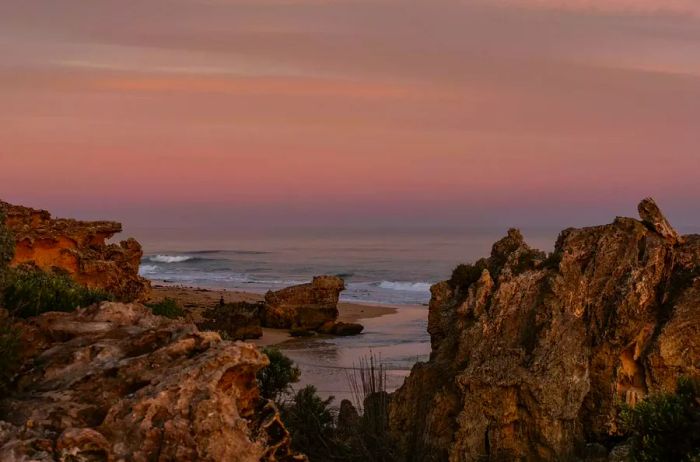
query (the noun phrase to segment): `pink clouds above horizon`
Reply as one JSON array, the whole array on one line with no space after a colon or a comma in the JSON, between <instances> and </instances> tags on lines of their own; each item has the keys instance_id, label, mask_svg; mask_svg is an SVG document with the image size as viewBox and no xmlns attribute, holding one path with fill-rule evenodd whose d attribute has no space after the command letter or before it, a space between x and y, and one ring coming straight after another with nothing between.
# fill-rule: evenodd
<instances>
[{"instance_id":1,"label":"pink clouds above horizon","mask_svg":"<svg viewBox=\"0 0 700 462\"><path fill-rule=\"evenodd\" d=\"M700 223L700 181L700 7L693 0L594 0L394 1L217 1L177 0L84 2L76 0L26 2L10 0L0 4L0 198L70 213L81 210L138 221L166 221L178 207L202 221L218 214L248 216L254 207L257 219L274 223L295 211L323 222L368 221L435 222L476 223L528 209L522 220L568 221L572 212L567 203L615 214L647 195L654 195L687 224Z\"/></svg>"}]
</instances>

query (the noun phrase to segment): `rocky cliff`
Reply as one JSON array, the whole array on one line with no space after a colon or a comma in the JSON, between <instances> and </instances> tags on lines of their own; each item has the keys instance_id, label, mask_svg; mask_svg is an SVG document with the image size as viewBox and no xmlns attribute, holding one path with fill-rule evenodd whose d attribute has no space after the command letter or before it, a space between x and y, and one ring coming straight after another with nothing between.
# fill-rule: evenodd
<instances>
[{"instance_id":1,"label":"rocky cliff","mask_svg":"<svg viewBox=\"0 0 700 462\"><path fill-rule=\"evenodd\" d=\"M0 207L6 212L6 224L15 236L16 244L12 266L31 262L43 269L60 268L70 273L74 279L88 287L102 289L111 293L122 300L129 301L144 298L150 287L148 281L138 275L139 266L142 253L141 245L134 239L129 239L116 244L107 244L106 241L122 230L121 224L115 222L101 221L88 222L69 219L54 219L47 211L12 205L0 201Z\"/></svg>"},{"instance_id":2,"label":"rocky cliff","mask_svg":"<svg viewBox=\"0 0 700 462\"><path fill-rule=\"evenodd\" d=\"M274 406L258 398L256 372L267 364L267 359L251 344L222 341L218 333L198 331L195 325L152 315L143 305L106 302L70 313L49 313L17 323L23 333L24 365L11 395L0 400L0 460L5 461L229 461L233 462L282 461L304 461L305 457L293 454L289 447L289 437Z\"/></svg>"},{"instance_id":3,"label":"rocky cliff","mask_svg":"<svg viewBox=\"0 0 700 462\"><path fill-rule=\"evenodd\" d=\"M394 394L390 407L391 431L407 461L544 461L585 459L591 447L607 453L618 441L617 414L622 401L632 405L650 393L673 390L678 376L700 374L700 235L679 236L650 198L639 204L640 220L620 217L608 225L562 231L550 256L529 247L518 230L510 230L506 237L494 244L490 257L456 269L451 279L432 286L428 328L433 346L429 362L417 364L402 387Z\"/></svg>"}]
</instances>

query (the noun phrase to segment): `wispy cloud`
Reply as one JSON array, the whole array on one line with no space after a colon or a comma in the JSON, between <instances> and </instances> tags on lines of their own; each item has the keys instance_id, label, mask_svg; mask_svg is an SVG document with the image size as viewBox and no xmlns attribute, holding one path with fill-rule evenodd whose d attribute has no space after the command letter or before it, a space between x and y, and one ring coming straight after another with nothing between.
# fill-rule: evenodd
<instances>
[{"instance_id":1,"label":"wispy cloud","mask_svg":"<svg viewBox=\"0 0 700 462\"><path fill-rule=\"evenodd\" d=\"M487 0L491 3L498 3L506 5L539 8L544 8L568 11L580 11L610 14L635 14L654 15L663 14L700 16L700 2L696 0Z\"/></svg>"}]
</instances>

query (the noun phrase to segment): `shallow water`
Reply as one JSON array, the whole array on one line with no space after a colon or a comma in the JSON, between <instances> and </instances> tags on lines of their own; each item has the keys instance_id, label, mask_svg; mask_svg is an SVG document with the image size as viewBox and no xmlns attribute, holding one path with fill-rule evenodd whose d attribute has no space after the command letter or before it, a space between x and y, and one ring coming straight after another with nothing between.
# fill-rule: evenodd
<instances>
[{"instance_id":1,"label":"shallow water","mask_svg":"<svg viewBox=\"0 0 700 462\"><path fill-rule=\"evenodd\" d=\"M322 397L335 396L335 404L338 405L343 398L353 400L347 376L359 365L360 358L372 355L379 360L387 370L387 391L393 391L401 385L405 377L416 362L427 360L430 350L430 340L427 330L427 307L401 307L395 313L379 317L359 320L366 327L361 335L349 337L320 337L292 339L280 345L280 349L296 363L302 371L301 381L293 386L297 389L309 384L315 385Z\"/></svg>"}]
</instances>

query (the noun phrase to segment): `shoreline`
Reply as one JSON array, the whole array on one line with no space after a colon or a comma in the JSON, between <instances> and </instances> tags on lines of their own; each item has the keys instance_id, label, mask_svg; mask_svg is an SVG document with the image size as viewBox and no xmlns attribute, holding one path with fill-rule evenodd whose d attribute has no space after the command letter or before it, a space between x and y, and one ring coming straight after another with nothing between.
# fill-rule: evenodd
<instances>
[{"instance_id":1,"label":"shoreline","mask_svg":"<svg viewBox=\"0 0 700 462\"><path fill-rule=\"evenodd\" d=\"M152 282L152 290L146 302L157 302L169 297L180 303L187 313L188 318L196 322L201 321L201 309L218 304L221 296L226 303L247 302L256 302L264 300L264 293L247 292L239 290L211 288ZM377 318L397 313L400 308L411 308L422 307L418 305L407 305L367 304L359 302L353 302L339 301L338 306L339 315L338 322L355 323L362 320ZM261 347L281 344L293 338L286 329L264 328L262 338L245 340Z\"/></svg>"}]
</instances>

